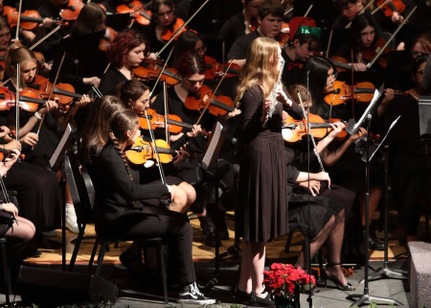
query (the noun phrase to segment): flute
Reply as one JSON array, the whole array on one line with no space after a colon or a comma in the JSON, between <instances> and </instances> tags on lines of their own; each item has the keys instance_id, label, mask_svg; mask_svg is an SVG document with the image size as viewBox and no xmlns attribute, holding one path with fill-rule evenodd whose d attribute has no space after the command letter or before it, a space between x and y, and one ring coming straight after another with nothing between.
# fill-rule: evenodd
<instances>
[{"instance_id":1,"label":"flute","mask_svg":"<svg viewBox=\"0 0 431 308\"><path fill-rule=\"evenodd\" d=\"M282 87L281 80L282 74L284 67L285 62L281 55L279 57L278 69L279 67L279 74L276 82L274 85L270 95L271 103L270 107L268 109L267 116L266 114L265 120L262 126L264 129L266 126L268 121L272 116L275 110L275 107L277 103L277 99L278 93Z\"/></svg>"}]
</instances>

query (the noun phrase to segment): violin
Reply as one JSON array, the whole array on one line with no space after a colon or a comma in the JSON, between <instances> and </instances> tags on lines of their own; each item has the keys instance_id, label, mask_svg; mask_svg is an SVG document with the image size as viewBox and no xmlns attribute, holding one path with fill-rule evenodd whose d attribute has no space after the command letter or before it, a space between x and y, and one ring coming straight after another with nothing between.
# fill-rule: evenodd
<instances>
[{"instance_id":1,"label":"violin","mask_svg":"<svg viewBox=\"0 0 431 308\"><path fill-rule=\"evenodd\" d=\"M110 27L106 27L104 36L101 39L99 44L98 49L102 51L107 51L109 47L115 38L117 36L118 32L114 30L114 29Z\"/></svg>"},{"instance_id":2,"label":"violin","mask_svg":"<svg viewBox=\"0 0 431 308\"><path fill-rule=\"evenodd\" d=\"M215 97L210 101L209 101L213 94L211 89L207 85L203 85L196 93L189 93L186 99L185 104L186 108L190 110L196 110L200 111L203 109L208 109L210 113L216 116L221 115L225 115L229 112L234 111L234 104L233 100L229 97L220 95Z\"/></svg>"},{"instance_id":3,"label":"violin","mask_svg":"<svg viewBox=\"0 0 431 308\"><path fill-rule=\"evenodd\" d=\"M382 53L386 53L390 51L387 47L386 49L382 51L382 47L383 49L386 44L386 42L383 38L378 38L375 44L375 48L373 47L368 48L363 51L362 56L363 60L368 63L372 61L377 55L379 55L377 59L378 62L381 68L387 68L387 59L385 56L381 56Z\"/></svg>"},{"instance_id":4,"label":"violin","mask_svg":"<svg viewBox=\"0 0 431 308\"><path fill-rule=\"evenodd\" d=\"M187 30L185 26L182 26L185 24L184 20L180 18L176 18L175 22L171 25L168 27L166 27L162 30L161 35L161 39L166 42L170 40L175 34L176 36L176 32L180 30L181 32L175 37L177 37L183 32Z\"/></svg>"},{"instance_id":5,"label":"violin","mask_svg":"<svg viewBox=\"0 0 431 308\"><path fill-rule=\"evenodd\" d=\"M400 15L405 10L406 6L402 0L388 0L390 1L384 0L377 0L376 5L376 6L380 8L386 17L391 17L393 14L393 12L398 12Z\"/></svg>"},{"instance_id":6,"label":"violin","mask_svg":"<svg viewBox=\"0 0 431 308\"><path fill-rule=\"evenodd\" d=\"M241 68L239 65L232 63L226 73L225 72L226 68L226 64L222 64L217 62L217 60L212 57L205 55L204 59L205 61L206 66L205 75L205 79L210 80L211 80L222 77L224 74L226 79L227 78L238 76L240 72Z\"/></svg>"},{"instance_id":7,"label":"violin","mask_svg":"<svg viewBox=\"0 0 431 308\"><path fill-rule=\"evenodd\" d=\"M28 112L36 112L40 104L45 104L45 100L40 99L40 96L35 92L31 90L25 89L20 91L20 98L19 107L24 110ZM0 87L0 111L10 110L10 108L15 106L16 102L15 94L5 87Z\"/></svg>"},{"instance_id":8,"label":"violin","mask_svg":"<svg viewBox=\"0 0 431 308\"><path fill-rule=\"evenodd\" d=\"M27 10L21 13L20 17L18 12L15 8L8 6L4 6L3 11L3 16L5 16L10 27L17 27L18 17L20 20L20 27L25 30L33 30L41 23L43 23L43 19L37 10Z\"/></svg>"},{"instance_id":9,"label":"violin","mask_svg":"<svg viewBox=\"0 0 431 308\"><path fill-rule=\"evenodd\" d=\"M369 103L372 99L374 94L375 86L370 82L359 82L352 86L348 85L344 82L335 80L334 85L334 90L330 93L325 96L324 101L329 105L335 106L340 105L345 103L349 100L353 99L359 102L365 103ZM351 92L353 87L353 93Z\"/></svg>"},{"instance_id":10,"label":"violin","mask_svg":"<svg viewBox=\"0 0 431 308\"><path fill-rule=\"evenodd\" d=\"M143 81L154 80L159 76L163 65L160 65L157 61L151 60L146 60L138 67L133 70L133 76L135 79ZM172 68L165 68L161 76L160 80L166 82L166 84L170 86L178 84L180 81L178 77L178 74L176 70Z\"/></svg>"},{"instance_id":11,"label":"violin","mask_svg":"<svg viewBox=\"0 0 431 308\"><path fill-rule=\"evenodd\" d=\"M293 119L289 114L283 121L282 134L283 138L286 142L293 143L302 140L303 136L308 135L308 129L305 119L301 120L297 120ZM330 119L329 123L324 121L319 115L310 113L308 115L310 123L310 131L312 136L316 139L321 139L325 137L332 129L330 123L339 122L339 119ZM344 130L336 135L336 139L343 139L349 134Z\"/></svg>"},{"instance_id":12,"label":"violin","mask_svg":"<svg viewBox=\"0 0 431 308\"><path fill-rule=\"evenodd\" d=\"M145 8L140 1L136 0L131 1L131 2L118 5L116 8L117 13L122 14L129 14L141 25L145 26L150 24L151 20L152 13L150 10L146 10Z\"/></svg>"},{"instance_id":13,"label":"violin","mask_svg":"<svg viewBox=\"0 0 431 308\"><path fill-rule=\"evenodd\" d=\"M36 90L39 94L41 98L48 99L51 92L51 90L53 94L50 99L57 100L61 106L72 104L73 98L80 98L83 96L75 93L75 88L71 85L66 83L62 83L56 84L52 91L52 83L50 83L48 79L38 74L32 84L28 85L29 88Z\"/></svg>"},{"instance_id":14,"label":"violin","mask_svg":"<svg viewBox=\"0 0 431 308\"><path fill-rule=\"evenodd\" d=\"M130 162L136 165L143 165L146 161L151 159L156 161L156 153L151 143L146 141L141 137L139 137L132 146L125 151L125 155ZM160 163L168 163L172 161L172 155L175 154L175 151L170 149L169 144L165 141L161 139L156 139L154 143L155 148L159 155Z\"/></svg>"},{"instance_id":15,"label":"violin","mask_svg":"<svg viewBox=\"0 0 431 308\"><path fill-rule=\"evenodd\" d=\"M154 109L149 108L145 111L147 111L147 117L139 117L139 124L140 128L145 130L149 130L148 122L150 122L151 128L153 130L160 128L165 128L165 123L164 116L157 113ZM172 114L168 114L167 117L168 128L170 133L177 134L181 132L185 128L192 129L193 125L187 123L183 123L181 118L179 116ZM148 116L148 121L147 119Z\"/></svg>"},{"instance_id":16,"label":"violin","mask_svg":"<svg viewBox=\"0 0 431 308\"><path fill-rule=\"evenodd\" d=\"M85 4L80 0L69 0L66 8L62 9L61 10L59 14L62 19L68 21L73 21L77 19L80 12L84 6Z\"/></svg>"}]
</instances>

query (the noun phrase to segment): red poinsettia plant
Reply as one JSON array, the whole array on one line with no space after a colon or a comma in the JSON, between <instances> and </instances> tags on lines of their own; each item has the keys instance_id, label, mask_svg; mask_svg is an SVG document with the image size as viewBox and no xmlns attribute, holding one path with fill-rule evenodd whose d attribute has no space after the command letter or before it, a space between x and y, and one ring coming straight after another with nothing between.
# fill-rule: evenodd
<instances>
[{"instance_id":1,"label":"red poinsettia plant","mask_svg":"<svg viewBox=\"0 0 431 308\"><path fill-rule=\"evenodd\" d=\"M297 268L290 264L273 263L268 271L264 270L264 279L263 283L265 286L265 291L270 293L273 298L281 297L288 298L292 297L295 293L312 289L316 283L314 276L306 273L303 269L299 267Z\"/></svg>"}]
</instances>

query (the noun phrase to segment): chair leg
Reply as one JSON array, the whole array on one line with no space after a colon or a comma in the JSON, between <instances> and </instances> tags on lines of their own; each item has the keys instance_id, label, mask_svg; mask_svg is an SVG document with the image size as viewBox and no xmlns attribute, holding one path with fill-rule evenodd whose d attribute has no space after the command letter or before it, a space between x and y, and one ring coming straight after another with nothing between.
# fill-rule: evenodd
<instances>
[{"instance_id":1,"label":"chair leg","mask_svg":"<svg viewBox=\"0 0 431 308\"><path fill-rule=\"evenodd\" d=\"M102 241L100 243L100 249L97 261L97 266L95 274L95 276L99 276L100 272L102 266L105 253L106 249L106 242Z\"/></svg>"},{"instance_id":2,"label":"chair leg","mask_svg":"<svg viewBox=\"0 0 431 308\"><path fill-rule=\"evenodd\" d=\"M96 238L93 248L90 258L87 271L89 275L90 274L91 274L95 256L97 251L97 249L99 245L99 239Z\"/></svg>"},{"instance_id":3,"label":"chair leg","mask_svg":"<svg viewBox=\"0 0 431 308\"><path fill-rule=\"evenodd\" d=\"M167 286L167 278L165 260L165 254L164 247L163 243L160 243L158 247L158 251L160 263L160 267L162 279L163 287L163 292L165 304L167 304L169 303Z\"/></svg>"},{"instance_id":4,"label":"chair leg","mask_svg":"<svg viewBox=\"0 0 431 308\"><path fill-rule=\"evenodd\" d=\"M0 248L3 260L2 264L3 268L4 277L5 293L6 303L8 307L10 303L10 295L11 291L10 282L10 274L9 270L7 257L5 244L7 240L5 239L7 238L0 238Z\"/></svg>"},{"instance_id":5,"label":"chair leg","mask_svg":"<svg viewBox=\"0 0 431 308\"><path fill-rule=\"evenodd\" d=\"M83 238L86 225L87 224L83 224L79 229L79 233L77 239L76 239L74 248L69 265L68 271L73 271L77 256L79 252L80 246Z\"/></svg>"},{"instance_id":6,"label":"chair leg","mask_svg":"<svg viewBox=\"0 0 431 308\"><path fill-rule=\"evenodd\" d=\"M290 231L288 234L288 237L286 243L284 252L287 253L289 253L292 241L294 231Z\"/></svg>"}]
</instances>

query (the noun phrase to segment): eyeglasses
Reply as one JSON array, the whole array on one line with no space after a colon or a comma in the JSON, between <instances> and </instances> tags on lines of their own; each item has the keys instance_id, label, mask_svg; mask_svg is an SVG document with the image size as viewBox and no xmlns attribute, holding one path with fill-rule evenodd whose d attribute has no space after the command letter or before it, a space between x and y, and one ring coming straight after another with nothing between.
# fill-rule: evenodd
<instances>
[{"instance_id":1,"label":"eyeglasses","mask_svg":"<svg viewBox=\"0 0 431 308\"><path fill-rule=\"evenodd\" d=\"M332 78L336 79L337 77L337 73L332 73L334 74L328 74L327 77L328 78L334 77Z\"/></svg>"},{"instance_id":2,"label":"eyeglasses","mask_svg":"<svg viewBox=\"0 0 431 308\"><path fill-rule=\"evenodd\" d=\"M164 17L165 15L167 16L171 16L173 14L173 10L170 10L166 12L161 12L156 15L159 17Z\"/></svg>"},{"instance_id":3,"label":"eyeglasses","mask_svg":"<svg viewBox=\"0 0 431 308\"><path fill-rule=\"evenodd\" d=\"M424 70L419 70L415 72L419 74L421 75L424 75Z\"/></svg>"},{"instance_id":4,"label":"eyeglasses","mask_svg":"<svg viewBox=\"0 0 431 308\"><path fill-rule=\"evenodd\" d=\"M427 55L423 53L417 51L411 50L410 52L413 57L416 58L420 56Z\"/></svg>"}]
</instances>

